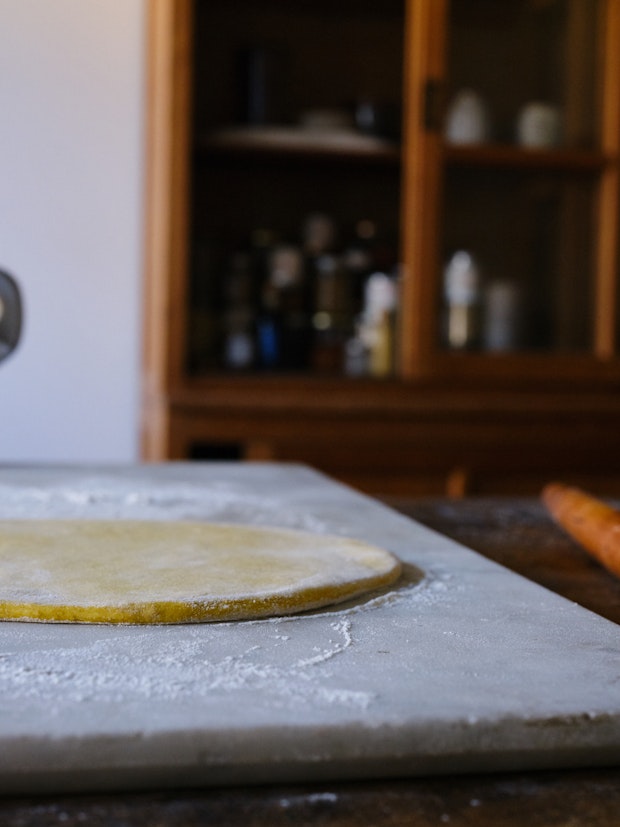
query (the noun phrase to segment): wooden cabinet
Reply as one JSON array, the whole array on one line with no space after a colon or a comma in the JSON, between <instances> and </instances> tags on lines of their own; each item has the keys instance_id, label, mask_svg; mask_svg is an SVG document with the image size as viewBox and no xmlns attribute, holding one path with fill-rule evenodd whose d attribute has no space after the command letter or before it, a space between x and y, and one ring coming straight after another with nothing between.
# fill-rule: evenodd
<instances>
[{"instance_id":1,"label":"wooden cabinet","mask_svg":"<svg viewBox=\"0 0 620 827\"><path fill-rule=\"evenodd\" d=\"M618 259L620 172L620 0L315 0L311 2L150 0L147 236L143 429L145 459L271 459L307 462L370 492L398 494L533 493L552 475L620 492L620 311Z\"/></svg>"},{"instance_id":2,"label":"wooden cabinet","mask_svg":"<svg viewBox=\"0 0 620 827\"><path fill-rule=\"evenodd\" d=\"M416 347L404 349L405 374L504 376L508 373L523 378L567 377L617 375L618 331L618 178L620 77L617 46L618 6L615 2L563 2L455 0L451 3L412 4L419 16L412 26L407 151L405 155L404 215L423 216L422 221L403 221L404 249L412 276L404 284L406 327L417 340ZM477 256L488 298L499 287L516 318L517 329L498 354L491 342L486 350L483 331L481 349L463 359L441 347L441 272L452 253L462 247ZM454 106L463 90L473 90L488 117L487 136L471 141L446 140L446 100ZM519 137L519 123L538 102L559 121L556 136ZM431 98L441 99L440 114L428 113ZM487 326L493 326L492 307L483 306L487 313ZM422 306L429 310L422 328L419 318Z\"/></svg>"}]
</instances>

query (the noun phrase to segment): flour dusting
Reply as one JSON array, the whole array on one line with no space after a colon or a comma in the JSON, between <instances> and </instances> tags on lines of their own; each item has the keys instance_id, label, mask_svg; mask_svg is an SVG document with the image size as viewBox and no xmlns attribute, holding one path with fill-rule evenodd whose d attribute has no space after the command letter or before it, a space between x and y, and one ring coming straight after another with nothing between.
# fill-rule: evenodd
<instances>
[{"instance_id":1,"label":"flour dusting","mask_svg":"<svg viewBox=\"0 0 620 827\"><path fill-rule=\"evenodd\" d=\"M178 482L154 484L146 480L107 479L98 474L95 478L81 478L78 484L33 485L17 486L0 483L0 519L35 518L80 519L191 520L246 523L256 525L287 527L327 534L330 530L326 524L306 509L283 509L280 503L272 497L240 490L236 484L213 481L207 487Z\"/></svg>"},{"instance_id":2,"label":"flour dusting","mask_svg":"<svg viewBox=\"0 0 620 827\"><path fill-rule=\"evenodd\" d=\"M252 698L252 703L278 709L312 708L337 708L363 712L377 700L377 692L339 681L332 667L341 657L356 657L355 619L400 603L431 607L435 601L444 599L449 580L447 572L430 572L421 584L416 569L406 566L402 584L382 594L299 616L278 617L244 622L160 627L99 626L52 624L0 624L0 696L11 696L23 704L47 705L51 713L86 703L123 704L154 702L179 705L200 703L215 704L224 697ZM6 630L15 650L2 649L2 632Z\"/></svg>"},{"instance_id":3,"label":"flour dusting","mask_svg":"<svg viewBox=\"0 0 620 827\"><path fill-rule=\"evenodd\" d=\"M353 645L352 625L348 619L329 623L327 637L319 633L314 638L320 643L305 654L305 643L293 634L263 634L258 622L246 625L246 645L240 653L226 654L230 642L226 635L226 623L207 631L204 627L167 628L163 637L160 630L140 630L125 628L114 634L104 634L100 639L70 648L51 650L35 648L19 652L3 652L0 656L0 694L18 696L21 700L68 705L96 700L105 703L124 703L142 699L180 703L212 700L224 693L257 692L273 706L286 706L301 701L319 706L336 705L364 709L373 701L371 694L328 684L330 675L325 666Z\"/></svg>"}]
</instances>

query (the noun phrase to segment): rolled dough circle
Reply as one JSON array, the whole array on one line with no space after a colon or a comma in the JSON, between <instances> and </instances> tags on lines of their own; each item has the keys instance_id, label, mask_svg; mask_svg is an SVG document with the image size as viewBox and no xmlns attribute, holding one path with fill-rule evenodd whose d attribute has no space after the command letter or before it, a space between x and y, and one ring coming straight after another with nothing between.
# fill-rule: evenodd
<instances>
[{"instance_id":1,"label":"rolled dough circle","mask_svg":"<svg viewBox=\"0 0 620 827\"><path fill-rule=\"evenodd\" d=\"M400 562L386 550L352 539L290 530L227 524L189 522L56 520L7 520L0 522L0 620L146 624L203 622L248 619L300 612L341 601L394 582L400 573Z\"/></svg>"}]
</instances>

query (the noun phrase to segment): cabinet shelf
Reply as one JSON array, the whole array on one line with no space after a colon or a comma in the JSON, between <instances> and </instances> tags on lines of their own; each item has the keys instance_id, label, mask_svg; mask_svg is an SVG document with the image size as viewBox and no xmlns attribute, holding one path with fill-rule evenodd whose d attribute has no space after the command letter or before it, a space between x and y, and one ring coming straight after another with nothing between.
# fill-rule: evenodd
<instances>
[{"instance_id":1,"label":"cabinet shelf","mask_svg":"<svg viewBox=\"0 0 620 827\"><path fill-rule=\"evenodd\" d=\"M400 147L391 141L355 132L318 133L293 127L270 127L254 129L233 128L215 132L199 138L197 148L203 159L207 157L255 160L260 163L265 160L286 162L292 160L343 161L397 165L400 160Z\"/></svg>"},{"instance_id":2,"label":"cabinet shelf","mask_svg":"<svg viewBox=\"0 0 620 827\"><path fill-rule=\"evenodd\" d=\"M538 170L574 173L596 173L601 171L611 159L601 152L562 148L544 149L526 149L515 146L499 144L483 144L485 145L468 146L446 145L443 150L445 162L451 166L500 168L504 170Z\"/></svg>"},{"instance_id":3,"label":"cabinet shelf","mask_svg":"<svg viewBox=\"0 0 620 827\"><path fill-rule=\"evenodd\" d=\"M434 360L434 369L441 378L439 384L449 376L455 381L462 380L470 389L477 384L487 386L490 380L497 391L518 385L533 390L555 385L574 386L576 382L583 391L591 386L612 384L620 389L620 361L617 357L601 358L591 353L575 351L555 352L522 349L501 352L484 350L465 352L445 350L438 353ZM222 369L195 372L176 389L181 399L204 393L211 394L214 389L234 388L240 393L253 393L260 388L266 388L267 398L276 389L286 388L292 394L315 394L318 389L332 393L338 388L345 396L353 392L371 400L379 397L391 387L409 388L419 386L422 380L412 380L396 374L384 377L353 376L315 371L262 371L254 370L234 372Z\"/></svg>"},{"instance_id":4,"label":"cabinet shelf","mask_svg":"<svg viewBox=\"0 0 620 827\"><path fill-rule=\"evenodd\" d=\"M171 397L175 405L187 412L203 409L220 409L224 411L241 413L250 400L254 413L270 411L286 416L293 412L314 413L336 411L348 419L378 414L387 419L398 412L423 413L432 417L432 409L443 408L457 418L475 410L513 412L515 399L527 400L531 414L541 406L552 410L559 397L563 400L563 406L575 412L587 410L596 396L597 404L616 411L620 405L617 395L609 393L610 372L603 363L599 363L600 371L591 370L593 362L588 356L572 361L568 358L555 358L556 382L546 380L541 388L542 375L536 376L536 364L542 364L534 355L526 360L533 369L527 379L517 370L516 357L505 355L496 358L507 361L509 370L491 387L480 371L488 360L484 355L461 355L466 369L447 386L445 382L432 379L414 382L396 377L379 380L318 375L261 375L233 376L229 374L201 375L185 381L182 386L171 389ZM582 394L574 392L575 374L580 374ZM377 380L380 384L381 393L377 393Z\"/></svg>"}]
</instances>

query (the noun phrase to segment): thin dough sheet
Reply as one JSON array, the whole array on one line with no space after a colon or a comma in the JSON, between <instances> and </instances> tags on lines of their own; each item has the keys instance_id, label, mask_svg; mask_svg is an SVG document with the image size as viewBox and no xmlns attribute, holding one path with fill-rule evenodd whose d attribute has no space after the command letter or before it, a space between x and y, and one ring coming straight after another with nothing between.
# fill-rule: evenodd
<instances>
[{"instance_id":1,"label":"thin dough sheet","mask_svg":"<svg viewBox=\"0 0 620 827\"><path fill-rule=\"evenodd\" d=\"M400 562L386 550L352 539L290 530L196 522L53 520L0 520L0 620L146 624L202 622L249 619L300 612L342 601L394 582L401 572Z\"/></svg>"}]
</instances>

